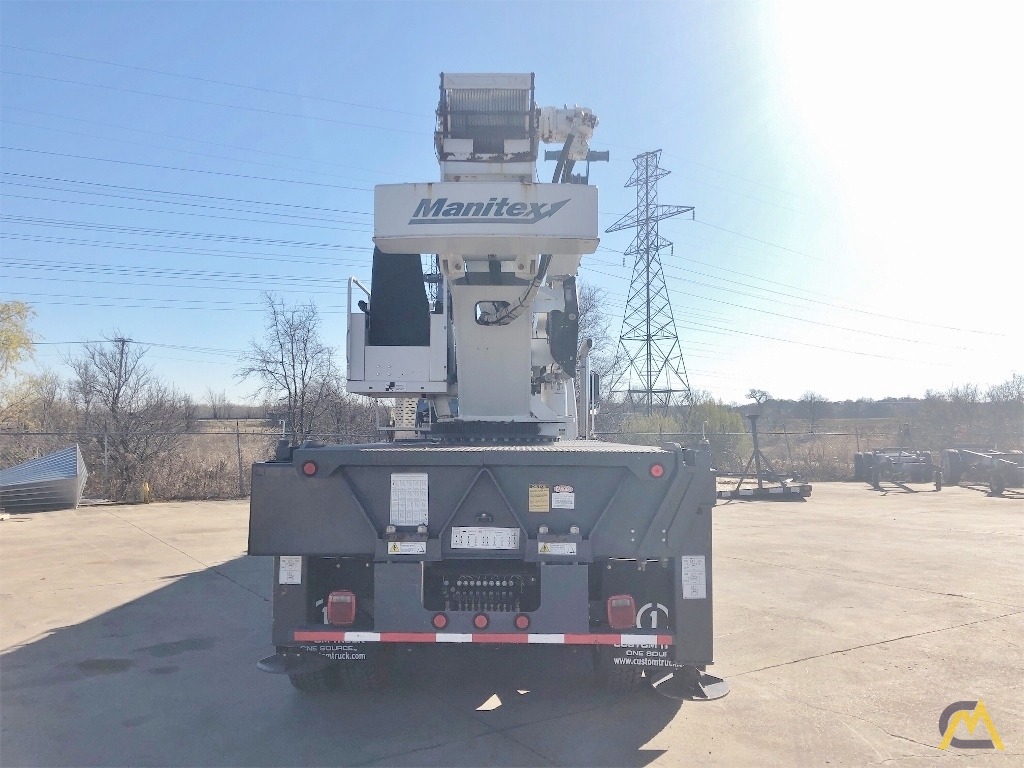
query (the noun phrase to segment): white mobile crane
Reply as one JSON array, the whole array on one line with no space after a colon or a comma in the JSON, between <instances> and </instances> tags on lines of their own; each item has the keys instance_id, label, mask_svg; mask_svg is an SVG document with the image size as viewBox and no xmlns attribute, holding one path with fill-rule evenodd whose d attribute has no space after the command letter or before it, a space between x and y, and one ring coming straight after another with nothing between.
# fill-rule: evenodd
<instances>
[{"instance_id":1,"label":"white mobile crane","mask_svg":"<svg viewBox=\"0 0 1024 768\"><path fill-rule=\"evenodd\" d=\"M275 556L273 640L277 652L258 665L266 671L286 674L300 691L334 688L353 669L382 662L381 648L415 642L590 645L603 678L633 685L655 670L675 674L682 695L707 699L724 695L728 685L703 671L712 661L711 512L717 498L709 448L620 446L589 439L590 381L581 389L583 420L577 417L576 375L591 346L580 342L576 279L580 258L598 247L597 189L571 170L593 156L588 145L598 120L588 108L537 108L532 74L442 74L435 146L442 176L439 182L376 186L373 269L369 290L354 278L349 284L348 389L354 393L420 404L395 429L416 438L365 445L280 444L275 460L253 466L249 554ZM536 182L539 144L561 144L552 183Z\"/></svg>"}]
</instances>

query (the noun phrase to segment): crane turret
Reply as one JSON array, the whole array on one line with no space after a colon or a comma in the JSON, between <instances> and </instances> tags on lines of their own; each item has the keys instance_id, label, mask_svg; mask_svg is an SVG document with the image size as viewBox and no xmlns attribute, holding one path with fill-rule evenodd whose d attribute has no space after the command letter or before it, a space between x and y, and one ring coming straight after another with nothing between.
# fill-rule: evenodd
<instances>
[{"instance_id":1,"label":"crane turret","mask_svg":"<svg viewBox=\"0 0 1024 768\"><path fill-rule=\"evenodd\" d=\"M435 141L441 181L376 186L373 279L366 311L352 309L350 287L349 391L380 397L416 397L430 401L430 434L448 439L526 441L577 437L576 396L579 318L575 279L581 256L597 250L597 189L571 173L576 162L590 159L589 143L598 119L584 107L536 107L533 74L442 74ZM551 184L536 180L539 144L562 144ZM426 254L438 289L432 302L427 299L421 263Z\"/></svg>"}]
</instances>

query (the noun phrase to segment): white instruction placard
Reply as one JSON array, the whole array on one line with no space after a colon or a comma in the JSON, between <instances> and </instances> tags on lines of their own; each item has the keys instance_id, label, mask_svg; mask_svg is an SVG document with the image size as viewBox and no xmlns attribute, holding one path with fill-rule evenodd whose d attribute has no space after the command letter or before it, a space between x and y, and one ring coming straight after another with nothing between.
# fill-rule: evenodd
<instances>
[{"instance_id":1,"label":"white instruction placard","mask_svg":"<svg viewBox=\"0 0 1024 768\"><path fill-rule=\"evenodd\" d=\"M685 556L681 558L682 572L682 599L706 599L706 581L705 556Z\"/></svg>"},{"instance_id":2,"label":"white instruction placard","mask_svg":"<svg viewBox=\"0 0 1024 768\"><path fill-rule=\"evenodd\" d=\"M292 584L297 585L302 583L302 556L281 556L279 559L279 584L283 585L288 584Z\"/></svg>"},{"instance_id":3,"label":"white instruction placard","mask_svg":"<svg viewBox=\"0 0 1024 768\"><path fill-rule=\"evenodd\" d=\"M575 509L575 492L562 492L554 491L551 496L551 509Z\"/></svg>"},{"instance_id":4,"label":"white instruction placard","mask_svg":"<svg viewBox=\"0 0 1024 768\"><path fill-rule=\"evenodd\" d=\"M411 526L426 525L428 521L428 473L391 473L390 509L390 524L398 526Z\"/></svg>"}]
</instances>

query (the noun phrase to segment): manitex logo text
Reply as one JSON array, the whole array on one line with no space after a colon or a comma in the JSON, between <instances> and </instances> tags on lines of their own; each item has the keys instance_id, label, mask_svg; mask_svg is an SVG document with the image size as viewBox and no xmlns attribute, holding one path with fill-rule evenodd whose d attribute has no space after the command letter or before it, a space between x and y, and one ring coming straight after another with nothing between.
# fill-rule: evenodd
<instances>
[{"instance_id":1,"label":"manitex logo text","mask_svg":"<svg viewBox=\"0 0 1024 768\"><path fill-rule=\"evenodd\" d=\"M939 730L943 737L938 748L944 750L950 747L965 749L994 749L1003 750L1004 746L992 720L983 702L979 701L963 701L955 702L944 709L939 718ZM979 723L984 723L989 735L989 739L959 739L954 736L961 722L966 726L968 733L973 734Z\"/></svg>"},{"instance_id":2,"label":"manitex logo text","mask_svg":"<svg viewBox=\"0 0 1024 768\"><path fill-rule=\"evenodd\" d=\"M408 224L459 223L518 224L534 224L557 213L570 199L553 203L517 202L511 203L507 197L498 198L493 197L484 202L480 201L468 202L449 202L448 198L443 197L436 200L422 198Z\"/></svg>"}]
</instances>

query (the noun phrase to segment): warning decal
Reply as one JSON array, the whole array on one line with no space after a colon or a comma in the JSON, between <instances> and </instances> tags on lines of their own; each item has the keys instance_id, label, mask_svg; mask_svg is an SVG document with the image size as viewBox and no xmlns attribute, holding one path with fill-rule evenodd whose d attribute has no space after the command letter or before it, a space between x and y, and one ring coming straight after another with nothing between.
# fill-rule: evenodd
<instances>
[{"instance_id":1,"label":"warning decal","mask_svg":"<svg viewBox=\"0 0 1024 768\"><path fill-rule=\"evenodd\" d=\"M538 544L538 554L561 555L566 555L573 556L577 554L577 544L574 542L542 542Z\"/></svg>"},{"instance_id":2,"label":"warning decal","mask_svg":"<svg viewBox=\"0 0 1024 768\"><path fill-rule=\"evenodd\" d=\"M415 554L426 554L426 541L410 541L406 542L390 541L387 546L388 555Z\"/></svg>"},{"instance_id":3,"label":"warning decal","mask_svg":"<svg viewBox=\"0 0 1024 768\"><path fill-rule=\"evenodd\" d=\"M549 486L541 484L531 484L529 487L529 501L528 506L529 512L537 512L546 513L550 511L550 491Z\"/></svg>"},{"instance_id":4,"label":"warning decal","mask_svg":"<svg viewBox=\"0 0 1024 768\"><path fill-rule=\"evenodd\" d=\"M681 558L682 572L682 599L703 599L707 598L706 589L705 556L685 556Z\"/></svg>"},{"instance_id":5,"label":"warning decal","mask_svg":"<svg viewBox=\"0 0 1024 768\"><path fill-rule=\"evenodd\" d=\"M279 584L283 585L290 584L302 584L302 556L281 556L279 564Z\"/></svg>"},{"instance_id":6,"label":"warning decal","mask_svg":"<svg viewBox=\"0 0 1024 768\"><path fill-rule=\"evenodd\" d=\"M551 507L554 509L575 509L575 495L573 486L569 485L554 485L551 501Z\"/></svg>"}]
</instances>

